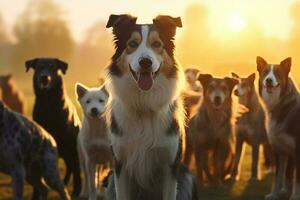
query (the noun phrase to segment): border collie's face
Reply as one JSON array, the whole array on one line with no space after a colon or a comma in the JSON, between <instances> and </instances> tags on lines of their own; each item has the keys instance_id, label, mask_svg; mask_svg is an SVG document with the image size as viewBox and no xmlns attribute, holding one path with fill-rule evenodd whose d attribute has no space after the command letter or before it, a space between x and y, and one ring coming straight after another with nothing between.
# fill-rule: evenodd
<instances>
[{"instance_id":1,"label":"border collie's face","mask_svg":"<svg viewBox=\"0 0 300 200\"><path fill-rule=\"evenodd\" d=\"M230 101L233 88L238 82L237 80L230 78L227 77L223 78L215 78L208 74L201 74L198 78L203 87L204 93L204 100L214 107L216 109L218 109L222 108L225 103Z\"/></svg>"},{"instance_id":2,"label":"border collie's face","mask_svg":"<svg viewBox=\"0 0 300 200\"><path fill-rule=\"evenodd\" d=\"M62 77L61 73L62 71L65 75L68 65L68 64L58 59L52 58L37 58L30 60L26 61L26 71L28 71L31 67L34 71L34 75L33 77L35 88L40 90L42 91L46 91L55 88L61 84L62 82Z\"/></svg>"},{"instance_id":3,"label":"border collie's face","mask_svg":"<svg viewBox=\"0 0 300 200\"><path fill-rule=\"evenodd\" d=\"M265 92L271 95L271 94L279 91L280 93L286 88L288 81L288 75L290 71L291 63L291 58L288 58L284 60L279 64L268 64L263 58L259 57L257 57L257 69L259 73L259 82L262 88L262 90L267 91Z\"/></svg>"},{"instance_id":4,"label":"border collie's face","mask_svg":"<svg viewBox=\"0 0 300 200\"><path fill-rule=\"evenodd\" d=\"M172 77L173 74L174 66L165 64L173 60L173 51L174 47L173 40L175 33L176 27L181 27L181 22L180 18L174 18L167 16L160 16L154 19L152 24L146 24L142 25L136 24L136 18L129 15L111 15L107 24L107 27L113 27L113 31L115 38L116 53L113 57L113 63L110 67L110 74L121 77L126 73L130 72L133 80L141 91L148 91L153 87L156 76L161 72Z\"/></svg>"}]
</instances>

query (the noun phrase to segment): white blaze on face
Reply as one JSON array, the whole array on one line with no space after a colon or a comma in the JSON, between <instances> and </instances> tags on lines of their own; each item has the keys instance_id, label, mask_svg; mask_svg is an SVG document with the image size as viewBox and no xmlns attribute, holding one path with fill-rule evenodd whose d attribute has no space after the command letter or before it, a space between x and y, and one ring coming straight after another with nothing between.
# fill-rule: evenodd
<instances>
[{"instance_id":1,"label":"white blaze on face","mask_svg":"<svg viewBox=\"0 0 300 200\"><path fill-rule=\"evenodd\" d=\"M127 61L131 68L131 69L137 73L140 71L140 67L139 61L143 58L147 58L151 60L152 62L152 72L157 72L162 62L162 57L156 54L155 53L152 49L153 48L149 47L147 43L150 29L148 25L142 25L141 28L141 38L142 38L141 42L136 50L127 56Z\"/></svg>"},{"instance_id":2,"label":"white blaze on face","mask_svg":"<svg viewBox=\"0 0 300 200\"><path fill-rule=\"evenodd\" d=\"M270 109L277 105L279 101L281 92L281 87L277 87L279 86L279 83L275 75L274 70L274 65L272 65L271 64L269 73L267 74L263 80L262 95L262 97L268 109ZM267 79L273 80L272 81L272 88L268 88L267 85Z\"/></svg>"},{"instance_id":3,"label":"white blaze on face","mask_svg":"<svg viewBox=\"0 0 300 200\"><path fill-rule=\"evenodd\" d=\"M274 72L274 65L270 65L270 70L266 77L264 78L263 83L266 88L267 84L267 80L269 79L272 80L272 86L275 87L279 85L277 84L279 84Z\"/></svg>"}]
</instances>

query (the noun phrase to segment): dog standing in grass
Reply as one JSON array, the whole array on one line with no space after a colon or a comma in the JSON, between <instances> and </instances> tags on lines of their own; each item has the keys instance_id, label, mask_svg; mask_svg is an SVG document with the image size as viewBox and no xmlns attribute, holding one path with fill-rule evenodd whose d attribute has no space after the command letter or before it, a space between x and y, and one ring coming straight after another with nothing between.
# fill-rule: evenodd
<instances>
[{"instance_id":1,"label":"dog standing in grass","mask_svg":"<svg viewBox=\"0 0 300 200\"><path fill-rule=\"evenodd\" d=\"M68 68L68 64L56 58L36 58L31 60L26 61L26 72L30 69L34 69L33 81L35 100L33 111L33 119L49 132L54 138L57 143L60 157L62 157L66 165L66 174L64 180L66 185L73 174L73 196L77 197L81 190L80 165L77 150L77 138L80 126L80 121L75 108L67 93L63 79L63 74L65 74Z\"/></svg>"},{"instance_id":2,"label":"dog standing in grass","mask_svg":"<svg viewBox=\"0 0 300 200\"><path fill-rule=\"evenodd\" d=\"M243 146L245 142L252 146L252 159L251 176L251 180L257 180L258 178L259 147L262 143L265 157L265 165L270 167L272 158L271 148L269 144L266 132L265 125L265 115L262 107L259 101L258 93L257 95L254 82L255 80L255 73L252 74L245 78L242 78L236 74L232 73L233 78L237 79L239 82L236 89L235 88L234 93L238 98L238 103L245 108L241 112L237 118L235 127L236 129L236 149L233 167L231 178L238 179L238 169L241 157L243 152Z\"/></svg>"},{"instance_id":3,"label":"dog standing in grass","mask_svg":"<svg viewBox=\"0 0 300 200\"><path fill-rule=\"evenodd\" d=\"M83 187L81 192L80 197L89 197L89 200L97 200L96 191L95 179L96 169L96 165L99 164L104 167L110 167L112 164L112 158L110 146L108 140L108 132L105 118L104 114L109 96L108 92L106 90L104 85L99 88L89 88L77 82L76 86L76 90L77 98L81 106L83 112L83 116L82 127L80 130L78 137L78 150L81 166L85 176Z\"/></svg>"},{"instance_id":4,"label":"dog standing in grass","mask_svg":"<svg viewBox=\"0 0 300 200\"><path fill-rule=\"evenodd\" d=\"M232 91L234 87L239 81L228 77L224 78L215 78L209 74L200 74L198 79L203 87L203 97L199 103L198 110L194 116L192 116L187 128L187 148L185 160L185 164L189 163L192 155L195 154L196 166L196 172L199 186L203 186L204 182L204 173L209 181L219 185L221 185L225 177L230 174L232 165L233 155L232 144L233 140L232 133L232 125L231 121L232 117Z\"/></svg>"}]
</instances>

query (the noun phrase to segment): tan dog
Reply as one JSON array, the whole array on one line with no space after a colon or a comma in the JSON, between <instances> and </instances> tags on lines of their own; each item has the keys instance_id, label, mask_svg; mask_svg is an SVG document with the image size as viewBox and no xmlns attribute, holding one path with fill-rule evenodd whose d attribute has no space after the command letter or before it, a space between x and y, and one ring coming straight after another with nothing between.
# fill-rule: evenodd
<instances>
[{"instance_id":1,"label":"tan dog","mask_svg":"<svg viewBox=\"0 0 300 200\"><path fill-rule=\"evenodd\" d=\"M19 112L17 113L25 114L25 99L23 94L18 88L11 74L7 75L4 75L0 76L0 86L2 95L1 96L3 101L8 107L14 111Z\"/></svg>"},{"instance_id":2,"label":"tan dog","mask_svg":"<svg viewBox=\"0 0 300 200\"><path fill-rule=\"evenodd\" d=\"M96 200L97 197L96 192L95 176L96 172L96 165L99 164L104 167L110 167L112 164L112 157L108 140L108 132L106 123L105 118L103 114L105 110L109 95L108 94L103 85L101 88L88 88L78 82L76 85L76 93L83 112L84 114L82 126L79 133L78 138L78 150L81 166L84 173L85 178L83 187L80 196L83 197L88 197L89 195L89 200Z\"/></svg>"},{"instance_id":3,"label":"tan dog","mask_svg":"<svg viewBox=\"0 0 300 200\"><path fill-rule=\"evenodd\" d=\"M238 81L234 79L226 77L227 78L215 78L208 74L201 74L198 79L203 87L203 98L199 104L198 112L191 118L187 128L188 142L187 149L192 148L186 152L190 152L190 155L185 155L190 158L193 151L195 155L198 182L200 186L203 185L203 174L205 173L208 179L217 184L221 184L225 177L230 172L232 163L233 153L231 145L232 141L232 127L231 122L232 104L232 100L231 96L233 88L237 83ZM186 159L186 163L188 163L190 159Z\"/></svg>"},{"instance_id":4,"label":"tan dog","mask_svg":"<svg viewBox=\"0 0 300 200\"><path fill-rule=\"evenodd\" d=\"M255 79L255 73L251 74L246 78L241 78L236 73L232 73L233 78L237 79L239 82L236 89L235 88L234 93L238 98L238 103L246 109L237 117L236 124L236 151L232 173L230 178L238 179L238 169L240 161L241 155L243 152L243 144L246 143L252 146L252 155L251 180L258 180L258 172L259 150L259 146L262 144L264 148L265 158L265 164L270 167L271 161L271 148L268 141L265 128L265 115L262 107L259 101L259 98L256 92L254 83Z\"/></svg>"}]
</instances>

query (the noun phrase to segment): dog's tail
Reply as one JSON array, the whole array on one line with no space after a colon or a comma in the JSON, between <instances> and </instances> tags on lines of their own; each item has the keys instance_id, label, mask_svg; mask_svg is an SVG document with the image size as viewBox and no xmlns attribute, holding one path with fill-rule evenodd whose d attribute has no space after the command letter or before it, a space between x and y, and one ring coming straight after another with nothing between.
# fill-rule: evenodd
<instances>
[{"instance_id":1,"label":"dog's tail","mask_svg":"<svg viewBox=\"0 0 300 200\"><path fill-rule=\"evenodd\" d=\"M178 178L178 185L177 198L175 199L180 200L198 200L198 190L197 185L195 179L186 166L182 165L180 167Z\"/></svg>"}]
</instances>

